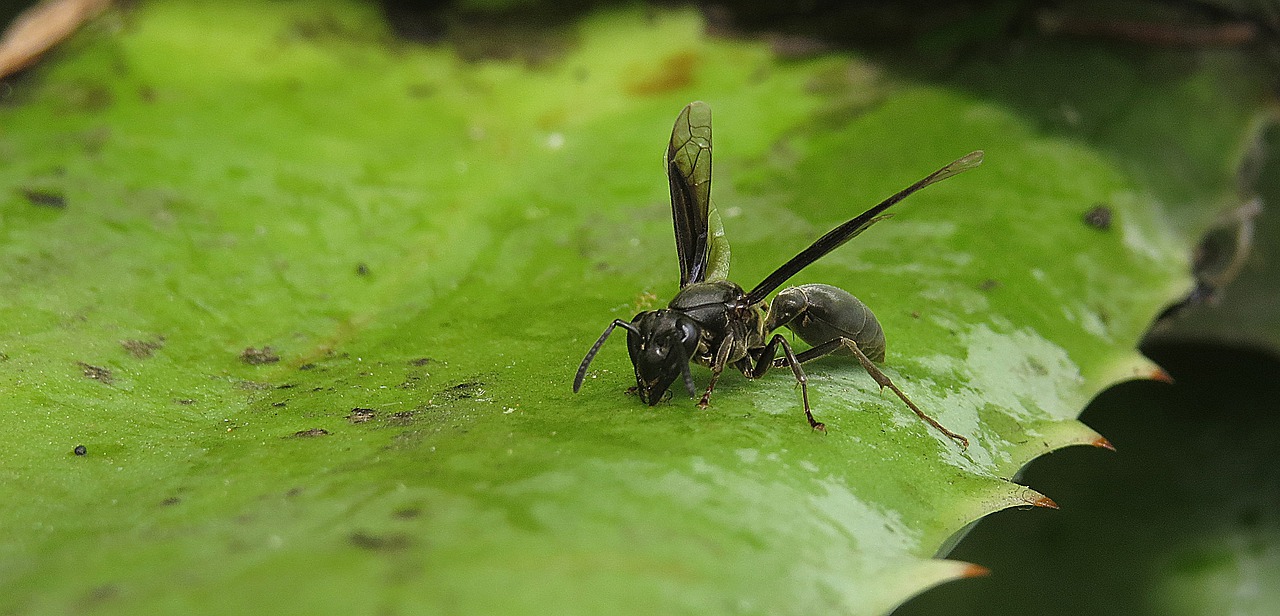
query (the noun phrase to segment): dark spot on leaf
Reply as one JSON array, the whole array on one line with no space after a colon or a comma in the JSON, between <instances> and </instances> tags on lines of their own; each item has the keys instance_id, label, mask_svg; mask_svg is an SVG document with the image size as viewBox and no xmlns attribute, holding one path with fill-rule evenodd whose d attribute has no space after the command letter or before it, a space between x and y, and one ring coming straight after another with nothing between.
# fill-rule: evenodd
<instances>
[{"instance_id":1,"label":"dark spot on leaf","mask_svg":"<svg viewBox=\"0 0 1280 616\"><path fill-rule=\"evenodd\" d=\"M154 88L148 85L142 85L137 88L137 93L140 100L145 103L153 103L156 99L156 92Z\"/></svg>"},{"instance_id":2,"label":"dark spot on leaf","mask_svg":"<svg viewBox=\"0 0 1280 616\"><path fill-rule=\"evenodd\" d=\"M312 370L318 366L314 363L305 363L298 367L298 369L303 371Z\"/></svg>"},{"instance_id":3,"label":"dark spot on leaf","mask_svg":"<svg viewBox=\"0 0 1280 616\"><path fill-rule=\"evenodd\" d=\"M50 191L30 189L24 189L20 191L30 204L35 206L59 209L65 209L67 206L67 201L63 194Z\"/></svg>"},{"instance_id":4,"label":"dark spot on leaf","mask_svg":"<svg viewBox=\"0 0 1280 616\"><path fill-rule=\"evenodd\" d=\"M405 549L411 546L412 540L407 534L399 533L393 533L378 535L363 531L357 531L349 537L350 543L358 548L375 551L393 551Z\"/></svg>"},{"instance_id":5,"label":"dark spot on leaf","mask_svg":"<svg viewBox=\"0 0 1280 616\"><path fill-rule=\"evenodd\" d=\"M979 288L984 291L990 291L995 289L1000 286L1000 282L994 279L985 279L979 284Z\"/></svg>"},{"instance_id":6,"label":"dark spot on leaf","mask_svg":"<svg viewBox=\"0 0 1280 616\"><path fill-rule=\"evenodd\" d=\"M410 425L413 423L416 412L414 411L403 411L392 414L388 419L389 423L396 426L405 426Z\"/></svg>"},{"instance_id":7,"label":"dark spot on leaf","mask_svg":"<svg viewBox=\"0 0 1280 616\"><path fill-rule=\"evenodd\" d=\"M253 391L263 391L273 389L273 385L269 383L241 380L236 383L237 387L244 390Z\"/></svg>"},{"instance_id":8,"label":"dark spot on leaf","mask_svg":"<svg viewBox=\"0 0 1280 616\"><path fill-rule=\"evenodd\" d=\"M413 519L420 517L422 513L421 507L411 506L399 509L393 512L393 516L398 519L406 520Z\"/></svg>"},{"instance_id":9,"label":"dark spot on leaf","mask_svg":"<svg viewBox=\"0 0 1280 616\"><path fill-rule=\"evenodd\" d=\"M296 432L291 436L298 438L309 438L322 436L326 436L330 434L327 430L319 428L313 428Z\"/></svg>"},{"instance_id":10,"label":"dark spot on leaf","mask_svg":"<svg viewBox=\"0 0 1280 616\"><path fill-rule=\"evenodd\" d=\"M82 445L77 445L73 450L74 455L79 456L83 456L87 455L87 450L86 446Z\"/></svg>"},{"instance_id":11,"label":"dark spot on leaf","mask_svg":"<svg viewBox=\"0 0 1280 616\"><path fill-rule=\"evenodd\" d=\"M433 358L427 357L422 357L410 361L409 364L418 367L425 366L435 361Z\"/></svg>"},{"instance_id":12,"label":"dark spot on leaf","mask_svg":"<svg viewBox=\"0 0 1280 616\"><path fill-rule=\"evenodd\" d=\"M240 356L241 360L250 365L259 365L279 362L280 358L271 346L265 346L260 349L252 347L248 347L243 350Z\"/></svg>"},{"instance_id":13,"label":"dark spot on leaf","mask_svg":"<svg viewBox=\"0 0 1280 616\"><path fill-rule=\"evenodd\" d=\"M1083 220L1086 225L1099 230L1107 230L1111 228L1113 217L1113 210L1108 206L1104 204L1097 204L1083 215Z\"/></svg>"},{"instance_id":14,"label":"dark spot on leaf","mask_svg":"<svg viewBox=\"0 0 1280 616\"><path fill-rule=\"evenodd\" d=\"M650 95L666 93L687 87L693 82L693 70L697 60L697 55L689 50L670 55L663 59L653 71L640 74L631 79L624 87L626 93L634 95Z\"/></svg>"},{"instance_id":15,"label":"dark spot on leaf","mask_svg":"<svg viewBox=\"0 0 1280 616\"><path fill-rule=\"evenodd\" d=\"M278 401L280 402L275 402L270 406L277 408L282 408L286 406L288 402L282 401Z\"/></svg>"},{"instance_id":16,"label":"dark spot on leaf","mask_svg":"<svg viewBox=\"0 0 1280 616\"><path fill-rule=\"evenodd\" d=\"M135 340L131 339L121 341L120 344L125 350L138 359L144 359L149 358L164 345L164 338L162 337L152 341Z\"/></svg>"},{"instance_id":17,"label":"dark spot on leaf","mask_svg":"<svg viewBox=\"0 0 1280 616\"><path fill-rule=\"evenodd\" d=\"M174 401L181 405L191 405L196 402L192 399L178 399Z\"/></svg>"},{"instance_id":18,"label":"dark spot on leaf","mask_svg":"<svg viewBox=\"0 0 1280 616\"><path fill-rule=\"evenodd\" d=\"M103 584L90 589L81 597L80 604L86 608L90 608L99 604L115 598L119 595L119 590L115 585L109 584Z\"/></svg>"},{"instance_id":19,"label":"dark spot on leaf","mask_svg":"<svg viewBox=\"0 0 1280 616\"><path fill-rule=\"evenodd\" d=\"M433 398L439 397L445 401L450 401L473 398L483 394L483 382L473 380L458 383L437 391Z\"/></svg>"},{"instance_id":20,"label":"dark spot on leaf","mask_svg":"<svg viewBox=\"0 0 1280 616\"><path fill-rule=\"evenodd\" d=\"M104 126L93 128L80 132L76 136L86 154L93 155L99 154L106 145L111 135L110 129Z\"/></svg>"},{"instance_id":21,"label":"dark spot on leaf","mask_svg":"<svg viewBox=\"0 0 1280 616\"><path fill-rule=\"evenodd\" d=\"M355 424L365 423L376 418L376 412L374 409L362 408L356 407L358 408L353 408L346 418L350 423Z\"/></svg>"},{"instance_id":22,"label":"dark spot on leaf","mask_svg":"<svg viewBox=\"0 0 1280 616\"><path fill-rule=\"evenodd\" d=\"M84 376L91 379L97 380L105 384L112 384L114 380L112 371L106 368L91 365L84 362L77 362L77 365L81 367Z\"/></svg>"},{"instance_id":23,"label":"dark spot on leaf","mask_svg":"<svg viewBox=\"0 0 1280 616\"><path fill-rule=\"evenodd\" d=\"M291 389L297 387L297 384L293 383L287 383L281 384L276 386L276 389L280 390L287 389Z\"/></svg>"},{"instance_id":24,"label":"dark spot on leaf","mask_svg":"<svg viewBox=\"0 0 1280 616\"><path fill-rule=\"evenodd\" d=\"M55 93L61 96L61 103L65 110L75 112L99 112L110 106L114 98L110 89L102 83L84 80L74 82L64 83L55 88Z\"/></svg>"},{"instance_id":25,"label":"dark spot on leaf","mask_svg":"<svg viewBox=\"0 0 1280 616\"><path fill-rule=\"evenodd\" d=\"M436 93L437 89L435 85L427 83L417 83L407 86L407 92L410 97L418 99L427 98L431 97Z\"/></svg>"},{"instance_id":26,"label":"dark spot on leaf","mask_svg":"<svg viewBox=\"0 0 1280 616\"><path fill-rule=\"evenodd\" d=\"M360 276L367 276L370 274L370 270L367 264L363 263L359 263L356 268L356 274Z\"/></svg>"},{"instance_id":27,"label":"dark spot on leaf","mask_svg":"<svg viewBox=\"0 0 1280 616\"><path fill-rule=\"evenodd\" d=\"M175 496L170 496L161 501L160 505L168 507L169 506L173 506L178 504L182 501L179 497Z\"/></svg>"},{"instance_id":28,"label":"dark spot on leaf","mask_svg":"<svg viewBox=\"0 0 1280 616\"><path fill-rule=\"evenodd\" d=\"M299 496L303 493L303 487L293 487L286 492L285 495L288 498L295 498Z\"/></svg>"}]
</instances>

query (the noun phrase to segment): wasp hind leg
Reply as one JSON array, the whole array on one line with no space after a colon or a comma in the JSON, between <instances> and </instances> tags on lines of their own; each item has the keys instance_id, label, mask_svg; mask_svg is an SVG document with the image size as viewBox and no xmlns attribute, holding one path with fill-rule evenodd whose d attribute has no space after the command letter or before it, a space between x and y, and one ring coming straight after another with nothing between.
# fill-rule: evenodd
<instances>
[{"instance_id":1,"label":"wasp hind leg","mask_svg":"<svg viewBox=\"0 0 1280 616\"><path fill-rule=\"evenodd\" d=\"M826 356L842 348L847 348L852 352L864 369L882 389L889 388L922 420L964 448L968 449L969 443L967 438L950 430L924 412L871 361L853 340L841 337L811 348L794 357L803 363ZM783 366L783 359L772 362L777 367Z\"/></svg>"},{"instance_id":2,"label":"wasp hind leg","mask_svg":"<svg viewBox=\"0 0 1280 616\"><path fill-rule=\"evenodd\" d=\"M854 353L858 360L871 377L879 384L882 389L886 387L890 389L922 420L960 445L966 450L970 444L967 438L950 430L925 413L899 388L865 355L854 341L841 338L843 345Z\"/></svg>"}]
</instances>

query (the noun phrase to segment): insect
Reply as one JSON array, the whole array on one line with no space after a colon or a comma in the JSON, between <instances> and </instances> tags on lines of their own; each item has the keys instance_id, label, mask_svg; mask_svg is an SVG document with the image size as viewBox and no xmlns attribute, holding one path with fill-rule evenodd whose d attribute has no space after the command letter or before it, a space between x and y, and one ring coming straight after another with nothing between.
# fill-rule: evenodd
<instances>
[{"instance_id":1,"label":"insect","mask_svg":"<svg viewBox=\"0 0 1280 616\"><path fill-rule=\"evenodd\" d=\"M640 312L629 322L615 318L586 354L576 373L573 390L579 392L589 365L615 328L627 330L628 350L637 381L634 390L647 405L656 405L679 377L692 398L697 396L690 361L711 368L711 379L698 404L705 409L724 368L733 366L749 379L761 378L771 367L789 367L800 387L806 420L813 429L825 432L825 425L814 418L809 402L803 363L832 354L852 355L882 388L890 388L919 418L966 448L969 440L951 431L918 408L874 363L885 358L885 337L878 320L866 305L844 290L826 284L808 284L784 289L766 306L766 297L798 272L886 217L883 212L918 190L981 164L983 151L975 151L948 164L827 233L747 291L728 279L729 249L718 213L710 200L712 138L710 108L705 102L690 102L676 119L666 154L681 288L666 308ZM784 325L812 347L797 354L777 330Z\"/></svg>"}]
</instances>

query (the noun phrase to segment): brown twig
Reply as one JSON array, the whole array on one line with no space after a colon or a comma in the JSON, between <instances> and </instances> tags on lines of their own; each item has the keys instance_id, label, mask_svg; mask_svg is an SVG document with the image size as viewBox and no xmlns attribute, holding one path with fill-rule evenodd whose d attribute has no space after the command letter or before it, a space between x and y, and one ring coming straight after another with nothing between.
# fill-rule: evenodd
<instances>
[{"instance_id":1,"label":"brown twig","mask_svg":"<svg viewBox=\"0 0 1280 616\"><path fill-rule=\"evenodd\" d=\"M98 14L110 4L110 0L44 0L26 10L14 20L0 37L0 77L5 77L30 65L44 53L69 36L83 23Z\"/></svg>"}]
</instances>

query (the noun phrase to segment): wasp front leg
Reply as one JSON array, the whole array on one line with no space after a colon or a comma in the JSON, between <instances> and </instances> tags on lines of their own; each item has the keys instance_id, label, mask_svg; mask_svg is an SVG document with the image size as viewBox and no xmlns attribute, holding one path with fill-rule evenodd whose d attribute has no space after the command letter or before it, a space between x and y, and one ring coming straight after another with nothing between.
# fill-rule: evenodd
<instances>
[{"instance_id":1,"label":"wasp front leg","mask_svg":"<svg viewBox=\"0 0 1280 616\"><path fill-rule=\"evenodd\" d=\"M729 358L733 348L734 341L732 336L725 336L712 359L709 367L712 371L712 375L708 386L703 395L698 403L699 408L705 410L709 405L710 397L719 378L724 368L729 362Z\"/></svg>"}]
</instances>

